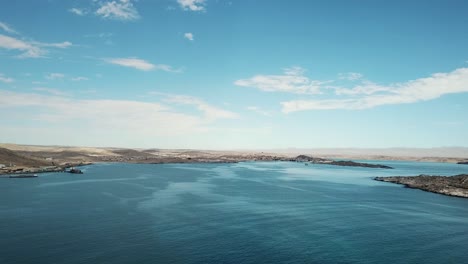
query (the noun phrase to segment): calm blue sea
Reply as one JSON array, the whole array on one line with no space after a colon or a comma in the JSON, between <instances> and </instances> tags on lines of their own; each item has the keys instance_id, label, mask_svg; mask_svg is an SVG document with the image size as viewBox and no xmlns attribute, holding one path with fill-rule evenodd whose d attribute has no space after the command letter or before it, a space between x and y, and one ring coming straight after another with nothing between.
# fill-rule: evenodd
<instances>
[{"instance_id":1,"label":"calm blue sea","mask_svg":"<svg viewBox=\"0 0 468 264\"><path fill-rule=\"evenodd\" d=\"M468 166L455 164L378 161L396 168L392 170L313 165L305 166L301 163L273 162L226 164L169 164L161 165L101 164L85 167L83 175L57 173L43 174L34 179L0 179L0 263L68 263L310 263L468 263L468 199L445 196L371 180L376 176L431 174L450 175L468 172Z\"/></svg>"}]
</instances>

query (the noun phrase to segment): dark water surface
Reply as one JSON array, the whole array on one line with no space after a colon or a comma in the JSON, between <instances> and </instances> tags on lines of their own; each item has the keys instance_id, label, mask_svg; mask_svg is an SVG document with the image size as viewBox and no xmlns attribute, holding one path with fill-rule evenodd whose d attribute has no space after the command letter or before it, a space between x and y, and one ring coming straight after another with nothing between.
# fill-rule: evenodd
<instances>
[{"instance_id":1,"label":"dark water surface","mask_svg":"<svg viewBox=\"0 0 468 264\"><path fill-rule=\"evenodd\" d=\"M0 179L0 263L234 263L468 263L468 199L444 196L371 180L376 176L431 174L450 175L468 172L468 166L451 164L379 161L396 169L392 170L315 165L305 166L300 163L276 162L267 163L160 165L102 164L85 167L83 175L57 173L45 174L33 179Z\"/></svg>"}]
</instances>

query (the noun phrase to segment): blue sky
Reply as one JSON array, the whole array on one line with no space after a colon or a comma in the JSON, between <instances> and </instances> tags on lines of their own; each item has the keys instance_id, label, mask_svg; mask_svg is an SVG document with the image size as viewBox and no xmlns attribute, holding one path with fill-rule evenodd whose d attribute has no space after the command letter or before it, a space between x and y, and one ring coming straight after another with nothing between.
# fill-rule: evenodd
<instances>
[{"instance_id":1,"label":"blue sky","mask_svg":"<svg viewBox=\"0 0 468 264\"><path fill-rule=\"evenodd\" d=\"M16 0L1 2L0 10L0 142L26 144L137 147L227 149L374 147L415 147L468 146L468 15L468 1L349 1L151 0L103 0L49 1Z\"/></svg>"}]
</instances>

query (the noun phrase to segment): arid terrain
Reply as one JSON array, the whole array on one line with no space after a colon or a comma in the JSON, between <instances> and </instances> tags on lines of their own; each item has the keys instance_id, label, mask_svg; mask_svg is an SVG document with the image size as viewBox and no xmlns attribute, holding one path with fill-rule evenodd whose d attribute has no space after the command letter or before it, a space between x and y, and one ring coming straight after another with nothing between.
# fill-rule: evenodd
<instances>
[{"instance_id":1,"label":"arid terrain","mask_svg":"<svg viewBox=\"0 0 468 264\"><path fill-rule=\"evenodd\" d=\"M372 150L367 152L361 149L355 150L343 149L343 153L336 153L330 150L319 150L236 151L188 150L148 149L104 148L54 146L39 146L8 144L0 144L0 174L18 174L63 171L71 167L101 162L146 163L150 164L169 163L232 163L246 161L280 161L301 162L307 164L323 164L339 166L347 166L386 169L392 169L392 167L375 163L357 162L350 160L398 160L447 162L465 164L468 156L463 148L457 148L453 157L445 150L440 150L440 157L432 150L426 158L420 150L413 150L405 149L401 152L402 156L397 156L397 150L382 150L382 156ZM451 177L421 175L414 177L378 177L374 180L402 184L408 187L448 195L463 197L468 197L468 175L459 175ZM406 156L411 152L415 156Z\"/></svg>"},{"instance_id":2,"label":"arid terrain","mask_svg":"<svg viewBox=\"0 0 468 264\"><path fill-rule=\"evenodd\" d=\"M457 148L454 156L447 155L447 150L440 150L440 157L434 156L438 153L433 149L428 157L421 155L422 151L410 151L406 149L401 152L403 156L397 156L397 150L382 150L380 155L374 150L365 151L364 149L343 149L341 154L339 149L332 150L324 149L303 149L252 151L230 151L196 150L142 149L110 148L80 147L54 146L41 146L6 144L0 144L0 174L10 173L60 171L70 167L99 162L151 163L230 163L246 161L292 161L312 163L319 163L340 166L355 166L377 168L391 168L384 165L352 162L348 160L404 160L450 162L454 163L467 161L468 153ZM411 153L416 156L406 156Z\"/></svg>"}]
</instances>

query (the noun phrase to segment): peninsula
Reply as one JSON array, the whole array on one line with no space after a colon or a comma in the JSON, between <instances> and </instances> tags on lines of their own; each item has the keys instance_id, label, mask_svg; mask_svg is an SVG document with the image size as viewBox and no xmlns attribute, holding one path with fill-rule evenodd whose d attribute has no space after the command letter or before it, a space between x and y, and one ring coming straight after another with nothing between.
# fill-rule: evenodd
<instances>
[{"instance_id":1,"label":"peninsula","mask_svg":"<svg viewBox=\"0 0 468 264\"><path fill-rule=\"evenodd\" d=\"M374 178L375 180L380 181L401 184L408 188L412 188L445 195L468 198L468 174L459 174L461 175L449 176L434 176L430 175L408 176L379 177Z\"/></svg>"}]
</instances>

